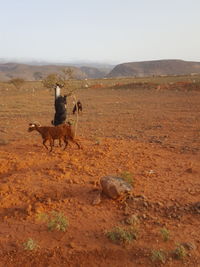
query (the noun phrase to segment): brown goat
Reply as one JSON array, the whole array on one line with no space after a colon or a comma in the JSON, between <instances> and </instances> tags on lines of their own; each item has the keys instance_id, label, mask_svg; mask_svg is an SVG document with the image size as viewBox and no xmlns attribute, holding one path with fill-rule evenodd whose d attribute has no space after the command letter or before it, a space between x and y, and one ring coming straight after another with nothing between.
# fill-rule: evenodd
<instances>
[{"instance_id":1,"label":"brown goat","mask_svg":"<svg viewBox=\"0 0 200 267\"><path fill-rule=\"evenodd\" d=\"M51 152L54 145L54 140L59 139L59 143L61 147L61 140L63 140L65 144L64 150L65 150L68 144L68 141L70 141L76 144L80 150L80 146L74 138L74 134L70 125L66 124L62 124L57 126L41 126L40 124L34 123L30 123L29 126L28 131L31 132L35 130L39 132L42 137L43 141L43 144L48 151L48 148L46 144L47 141L49 141L50 145L50 152Z\"/></svg>"}]
</instances>

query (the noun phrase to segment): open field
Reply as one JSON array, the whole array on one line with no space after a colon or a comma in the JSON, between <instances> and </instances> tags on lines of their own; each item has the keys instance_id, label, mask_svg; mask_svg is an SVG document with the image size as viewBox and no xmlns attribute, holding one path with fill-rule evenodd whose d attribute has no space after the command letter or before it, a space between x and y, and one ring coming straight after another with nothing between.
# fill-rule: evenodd
<instances>
[{"instance_id":1,"label":"open field","mask_svg":"<svg viewBox=\"0 0 200 267\"><path fill-rule=\"evenodd\" d=\"M51 154L43 147L41 138L37 132L27 133L29 122L38 121L43 125L49 125L54 115L54 93L41 87L40 82L25 83L21 89L16 89L9 84L0 83L0 255L0 266L86 266L115 267L160 266L162 259L164 266L200 266L200 230L199 226L200 214L200 96L199 82L199 76L178 77L140 78L136 79L72 81L70 86L84 89L76 90L76 97L83 102L83 114L79 116L77 136L83 148L79 150L71 143L65 152L57 146ZM92 205L101 177L112 174L119 175L127 172L132 174L134 182L133 196L124 203L112 200L103 195L100 205ZM68 218L69 225L66 231L49 231L46 223L37 217L42 214L49 214L53 211L60 212ZM116 226L128 229L137 228L138 235L137 239L125 244L115 244L105 234ZM181 245L185 249L181 259L174 258L174 250ZM75 121L76 117L71 114L73 98L69 96L68 101L69 120ZM26 241L30 238L39 246L32 250ZM164 241L161 229L168 229L169 240ZM160 249L165 253L165 257L154 256ZM137 218L137 225L129 223L129 218ZM86 82L90 87L85 87Z\"/></svg>"}]
</instances>

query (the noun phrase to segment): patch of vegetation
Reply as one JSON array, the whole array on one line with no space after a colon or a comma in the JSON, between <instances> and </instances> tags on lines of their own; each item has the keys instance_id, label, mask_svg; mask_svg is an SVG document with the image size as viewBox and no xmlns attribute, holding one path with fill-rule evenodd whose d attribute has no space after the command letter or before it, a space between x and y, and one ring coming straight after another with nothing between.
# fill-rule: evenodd
<instances>
[{"instance_id":1,"label":"patch of vegetation","mask_svg":"<svg viewBox=\"0 0 200 267\"><path fill-rule=\"evenodd\" d=\"M163 250L159 249L161 250L153 250L151 253L151 260L154 262L158 262L165 263L166 259L166 256Z\"/></svg>"},{"instance_id":2,"label":"patch of vegetation","mask_svg":"<svg viewBox=\"0 0 200 267\"><path fill-rule=\"evenodd\" d=\"M42 83L45 88L49 88L50 89L54 88L56 84L58 84L62 87L64 85L64 81L63 77L62 77L59 75L55 73L52 73L48 75L42 82Z\"/></svg>"},{"instance_id":3,"label":"patch of vegetation","mask_svg":"<svg viewBox=\"0 0 200 267\"><path fill-rule=\"evenodd\" d=\"M131 225L135 227L139 225L140 223L140 222L139 218L135 215L133 215L129 216L129 217L125 219L125 223L129 225Z\"/></svg>"},{"instance_id":4,"label":"patch of vegetation","mask_svg":"<svg viewBox=\"0 0 200 267\"><path fill-rule=\"evenodd\" d=\"M37 249L38 248L40 247L38 246L37 242L30 238L25 242L23 243L24 249L27 250L32 251Z\"/></svg>"},{"instance_id":5,"label":"patch of vegetation","mask_svg":"<svg viewBox=\"0 0 200 267\"><path fill-rule=\"evenodd\" d=\"M120 244L124 244L132 242L132 241L137 239L137 234L138 236L136 229L132 228L128 229L125 229L121 227L115 227L110 231L106 233L106 235L113 243Z\"/></svg>"},{"instance_id":6,"label":"patch of vegetation","mask_svg":"<svg viewBox=\"0 0 200 267\"><path fill-rule=\"evenodd\" d=\"M63 213L55 211L53 211L49 214L44 213L38 214L38 219L46 222L47 224L48 229L51 231L55 230L60 231L61 231L65 232L67 229L69 225L68 219L66 217Z\"/></svg>"},{"instance_id":7,"label":"patch of vegetation","mask_svg":"<svg viewBox=\"0 0 200 267\"><path fill-rule=\"evenodd\" d=\"M120 176L122 179L131 185L135 184L134 183L134 181L132 173L128 172L129 171L125 171L121 173Z\"/></svg>"},{"instance_id":8,"label":"patch of vegetation","mask_svg":"<svg viewBox=\"0 0 200 267\"><path fill-rule=\"evenodd\" d=\"M42 83L45 88L49 88L50 89L54 88L57 83L60 87L66 87L68 84L68 82L71 78L72 80L74 75L73 71L74 72L72 68L69 67L62 70L62 73L58 74L59 73L53 73L49 74L46 78L43 79Z\"/></svg>"},{"instance_id":9,"label":"patch of vegetation","mask_svg":"<svg viewBox=\"0 0 200 267\"><path fill-rule=\"evenodd\" d=\"M187 255L186 249L185 249L183 245L179 244L177 244L177 245L174 251L173 250L173 255L176 259L181 260L183 260Z\"/></svg>"},{"instance_id":10,"label":"patch of vegetation","mask_svg":"<svg viewBox=\"0 0 200 267\"><path fill-rule=\"evenodd\" d=\"M10 80L10 83L14 85L17 89L20 89L21 87L25 82L25 80L21 78L14 78Z\"/></svg>"},{"instance_id":11,"label":"patch of vegetation","mask_svg":"<svg viewBox=\"0 0 200 267\"><path fill-rule=\"evenodd\" d=\"M163 239L165 242L169 240L170 238L170 231L164 227L165 228L161 228L160 230L161 236L162 234Z\"/></svg>"}]
</instances>

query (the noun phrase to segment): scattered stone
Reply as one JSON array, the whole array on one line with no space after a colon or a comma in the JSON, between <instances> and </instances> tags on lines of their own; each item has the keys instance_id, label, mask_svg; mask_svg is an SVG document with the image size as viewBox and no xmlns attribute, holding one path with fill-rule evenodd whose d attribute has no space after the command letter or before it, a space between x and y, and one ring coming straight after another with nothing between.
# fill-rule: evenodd
<instances>
[{"instance_id":1,"label":"scattered stone","mask_svg":"<svg viewBox=\"0 0 200 267\"><path fill-rule=\"evenodd\" d=\"M42 203L35 203L34 207L34 211L37 213L42 213L44 210L41 204Z\"/></svg>"},{"instance_id":2,"label":"scattered stone","mask_svg":"<svg viewBox=\"0 0 200 267\"><path fill-rule=\"evenodd\" d=\"M156 203L159 207L163 207L163 204L160 202L156 202Z\"/></svg>"},{"instance_id":3,"label":"scattered stone","mask_svg":"<svg viewBox=\"0 0 200 267\"><path fill-rule=\"evenodd\" d=\"M77 246L73 243L75 242L71 242L67 245L71 248L73 249Z\"/></svg>"},{"instance_id":4,"label":"scattered stone","mask_svg":"<svg viewBox=\"0 0 200 267\"><path fill-rule=\"evenodd\" d=\"M101 192L98 192L97 196L96 194L92 202L92 205L96 205L100 204L101 200Z\"/></svg>"},{"instance_id":5,"label":"scattered stone","mask_svg":"<svg viewBox=\"0 0 200 267\"><path fill-rule=\"evenodd\" d=\"M196 245L194 243L188 242L183 242L185 243L181 243L181 244L185 249L190 250L196 250Z\"/></svg>"},{"instance_id":6,"label":"scattered stone","mask_svg":"<svg viewBox=\"0 0 200 267\"><path fill-rule=\"evenodd\" d=\"M193 204L191 208L193 211L199 214L200 214L200 202L197 202Z\"/></svg>"},{"instance_id":7,"label":"scattered stone","mask_svg":"<svg viewBox=\"0 0 200 267\"><path fill-rule=\"evenodd\" d=\"M95 185L96 185L96 181L89 181L90 184Z\"/></svg>"},{"instance_id":8,"label":"scattered stone","mask_svg":"<svg viewBox=\"0 0 200 267\"><path fill-rule=\"evenodd\" d=\"M184 172L191 173L193 172L192 168L189 168L185 170L186 171Z\"/></svg>"},{"instance_id":9,"label":"scattered stone","mask_svg":"<svg viewBox=\"0 0 200 267\"><path fill-rule=\"evenodd\" d=\"M51 198L47 198L47 204L50 205L52 201L51 202Z\"/></svg>"},{"instance_id":10,"label":"scattered stone","mask_svg":"<svg viewBox=\"0 0 200 267\"><path fill-rule=\"evenodd\" d=\"M79 210L83 212L84 210L84 209L81 205L79 209Z\"/></svg>"},{"instance_id":11,"label":"scattered stone","mask_svg":"<svg viewBox=\"0 0 200 267\"><path fill-rule=\"evenodd\" d=\"M109 176L105 176L100 179L100 183L102 188L103 193L107 195L109 197L113 199L121 198L121 197L125 196L132 191L132 187L130 184L123 180L123 178L119 177Z\"/></svg>"},{"instance_id":12,"label":"scattered stone","mask_svg":"<svg viewBox=\"0 0 200 267\"><path fill-rule=\"evenodd\" d=\"M145 195L141 194L142 195L137 195L136 194L135 199L143 199L143 200L147 199Z\"/></svg>"},{"instance_id":13,"label":"scattered stone","mask_svg":"<svg viewBox=\"0 0 200 267\"><path fill-rule=\"evenodd\" d=\"M30 203L26 209L28 215L31 215L32 213L32 205L31 206Z\"/></svg>"},{"instance_id":14,"label":"scattered stone","mask_svg":"<svg viewBox=\"0 0 200 267\"><path fill-rule=\"evenodd\" d=\"M149 218L154 221L157 221L159 219L155 216L150 215Z\"/></svg>"},{"instance_id":15,"label":"scattered stone","mask_svg":"<svg viewBox=\"0 0 200 267\"><path fill-rule=\"evenodd\" d=\"M141 218L144 219L148 218L147 217L147 215L146 214L142 214Z\"/></svg>"},{"instance_id":16,"label":"scattered stone","mask_svg":"<svg viewBox=\"0 0 200 267\"><path fill-rule=\"evenodd\" d=\"M144 207L147 208L148 208L148 202L144 201L143 204Z\"/></svg>"}]
</instances>

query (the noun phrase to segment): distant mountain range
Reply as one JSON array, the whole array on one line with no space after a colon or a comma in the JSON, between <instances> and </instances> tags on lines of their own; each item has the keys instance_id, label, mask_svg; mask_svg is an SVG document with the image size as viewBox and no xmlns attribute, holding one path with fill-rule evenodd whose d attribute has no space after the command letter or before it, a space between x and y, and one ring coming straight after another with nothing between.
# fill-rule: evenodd
<instances>
[{"instance_id":1,"label":"distant mountain range","mask_svg":"<svg viewBox=\"0 0 200 267\"><path fill-rule=\"evenodd\" d=\"M125 77L136 77L166 75L179 75L195 73L200 73L200 62L195 62L179 60L175 60L157 60L151 61L135 62L123 63L115 66L107 64L93 63L86 63L85 65L81 65L81 63L68 64L60 63L48 64L40 62L36 63L32 62L28 64L16 63L5 63L0 60L0 81L7 81L13 78L22 78L26 80L42 80L48 75L52 73L57 73L62 74L63 69L68 67L72 68L73 72L74 78L79 79L94 78L102 78Z\"/></svg>"}]
</instances>

